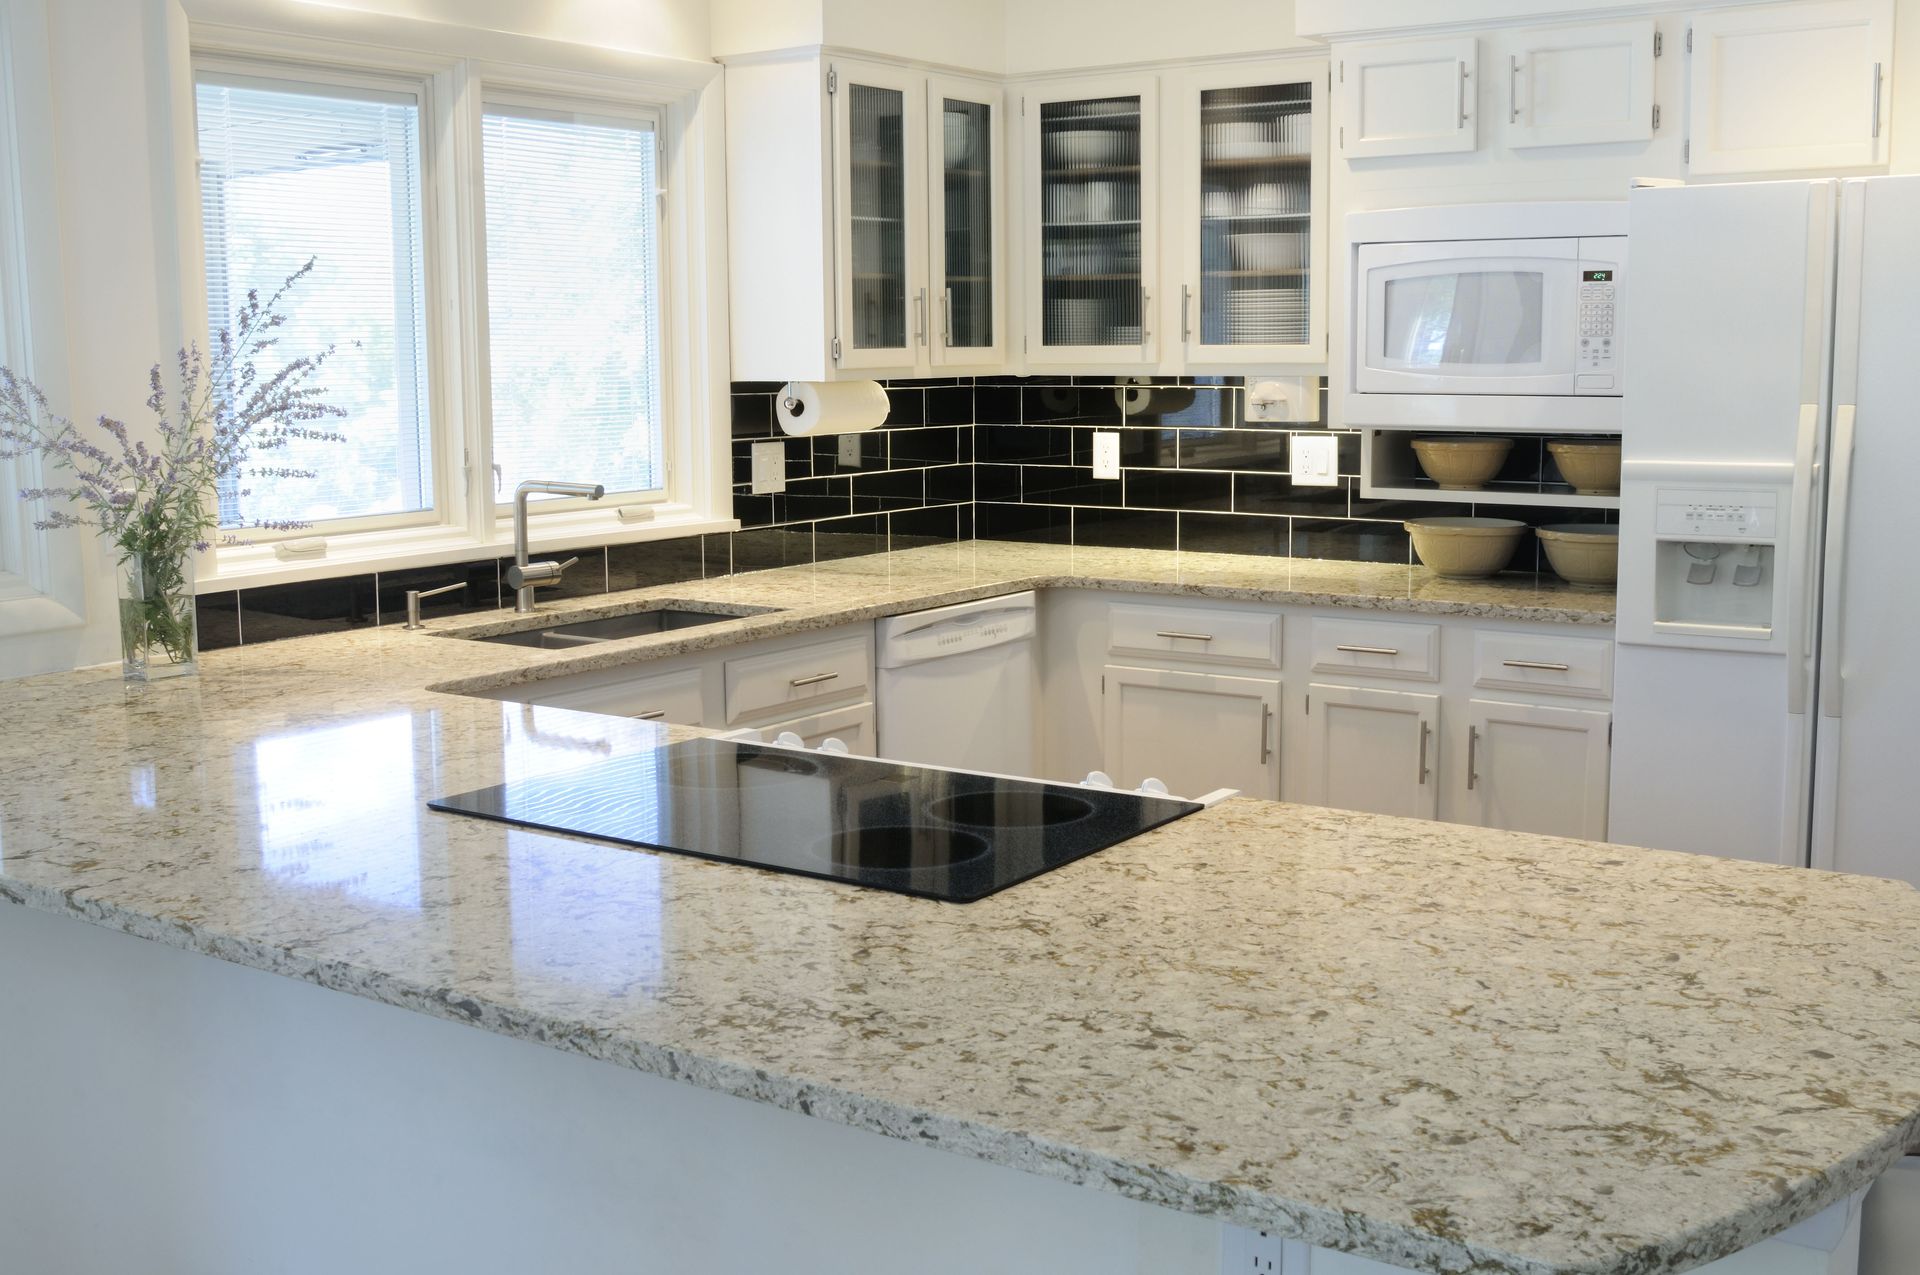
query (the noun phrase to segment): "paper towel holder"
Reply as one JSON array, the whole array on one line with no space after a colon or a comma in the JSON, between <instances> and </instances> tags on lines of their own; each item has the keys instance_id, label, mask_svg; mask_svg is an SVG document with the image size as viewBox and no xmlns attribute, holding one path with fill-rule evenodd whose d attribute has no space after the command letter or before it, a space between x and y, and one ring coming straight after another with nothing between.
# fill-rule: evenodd
<instances>
[{"instance_id":1,"label":"paper towel holder","mask_svg":"<svg viewBox=\"0 0 1920 1275\"><path fill-rule=\"evenodd\" d=\"M792 392L792 382L788 381L782 387L781 407L797 418L805 413L805 404L796 396Z\"/></svg>"}]
</instances>

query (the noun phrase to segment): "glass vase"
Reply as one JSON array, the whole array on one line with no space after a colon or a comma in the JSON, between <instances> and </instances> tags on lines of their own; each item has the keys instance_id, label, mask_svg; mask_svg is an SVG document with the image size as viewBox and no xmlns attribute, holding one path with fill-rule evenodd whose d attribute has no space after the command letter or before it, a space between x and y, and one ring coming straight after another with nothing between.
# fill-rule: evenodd
<instances>
[{"instance_id":1,"label":"glass vase","mask_svg":"<svg viewBox=\"0 0 1920 1275\"><path fill-rule=\"evenodd\" d=\"M192 560L184 553L149 551L131 553L122 561L119 576L119 615L124 677L129 682L153 682L196 673L198 655Z\"/></svg>"}]
</instances>

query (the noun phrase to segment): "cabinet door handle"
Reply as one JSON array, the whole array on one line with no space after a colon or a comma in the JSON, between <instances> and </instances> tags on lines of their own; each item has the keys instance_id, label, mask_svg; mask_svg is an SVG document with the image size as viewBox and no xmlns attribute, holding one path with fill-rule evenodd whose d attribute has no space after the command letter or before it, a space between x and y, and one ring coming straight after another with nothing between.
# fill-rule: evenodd
<instances>
[{"instance_id":1,"label":"cabinet door handle","mask_svg":"<svg viewBox=\"0 0 1920 1275\"><path fill-rule=\"evenodd\" d=\"M1570 665L1563 663L1520 659L1503 661L1503 666L1512 668L1564 672L1570 671Z\"/></svg>"},{"instance_id":2,"label":"cabinet door handle","mask_svg":"<svg viewBox=\"0 0 1920 1275\"><path fill-rule=\"evenodd\" d=\"M1518 122L1520 115L1520 109L1518 101L1518 85L1521 72L1521 65L1518 55L1509 55L1510 68L1509 85L1510 109L1510 123Z\"/></svg>"},{"instance_id":3,"label":"cabinet door handle","mask_svg":"<svg viewBox=\"0 0 1920 1275\"><path fill-rule=\"evenodd\" d=\"M1876 61L1873 65L1871 138L1878 139L1881 131L1882 63Z\"/></svg>"},{"instance_id":4,"label":"cabinet door handle","mask_svg":"<svg viewBox=\"0 0 1920 1275\"><path fill-rule=\"evenodd\" d=\"M927 289L923 287L917 292L915 301L916 317L916 344L926 345L927 301Z\"/></svg>"},{"instance_id":5,"label":"cabinet door handle","mask_svg":"<svg viewBox=\"0 0 1920 1275\"><path fill-rule=\"evenodd\" d=\"M657 709L638 713L632 715L634 719L648 721L664 719L667 710Z\"/></svg>"},{"instance_id":6,"label":"cabinet door handle","mask_svg":"<svg viewBox=\"0 0 1920 1275\"><path fill-rule=\"evenodd\" d=\"M1176 631L1157 631L1156 636L1169 639L1186 640L1209 642L1213 640L1213 635L1200 633Z\"/></svg>"},{"instance_id":7,"label":"cabinet door handle","mask_svg":"<svg viewBox=\"0 0 1920 1275\"><path fill-rule=\"evenodd\" d=\"M1335 647L1338 652L1371 654L1389 656L1397 656L1400 652L1398 648L1391 648L1376 646L1340 644Z\"/></svg>"},{"instance_id":8,"label":"cabinet door handle","mask_svg":"<svg viewBox=\"0 0 1920 1275\"><path fill-rule=\"evenodd\" d=\"M790 679L790 686L798 688L820 684L837 679L840 675L836 672L823 672L801 677Z\"/></svg>"},{"instance_id":9,"label":"cabinet door handle","mask_svg":"<svg viewBox=\"0 0 1920 1275\"><path fill-rule=\"evenodd\" d=\"M1183 343L1191 341L1190 309L1191 293L1190 286L1182 283L1181 292L1181 339Z\"/></svg>"},{"instance_id":10,"label":"cabinet door handle","mask_svg":"<svg viewBox=\"0 0 1920 1275\"><path fill-rule=\"evenodd\" d=\"M1146 287L1142 285L1139 290L1140 300L1140 344L1143 350L1148 346L1151 336L1149 313L1151 295Z\"/></svg>"},{"instance_id":11,"label":"cabinet door handle","mask_svg":"<svg viewBox=\"0 0 1920 1275\"><path fill-rule=\"evenodd\" d=\"M1468 108L1467 84L1469 77L1467 62L1463 59L1458 62L1459 127L1464 128L1469 119Z\"/></svg>"},{"instance_id":12,"label":"cabinet door handle","mask_svg":"<svg viewBox=\"0 0 1920 1275\"><path fill-rule=\"evenodd\" d=\"M1430 774L1428 762L1429 742L1431 731L1431 724L1423 718L1421 722L1419 748L1418 775L1418 785L1425 786Z\"/></svg>"},{"instance_id":13,"label":"cabinet door handle","mask_svg":"<svg viewBox=\"0 0 1920 1275\"><path fill-rule=\"evenodd\" d=\"M1477 727L1469 726L1469 747L1467 763L1467 788L1470 792L1475 788L1477 780L1477 747L1479 735Z\"/></svg>"},{"instance_id":14,"label":"cabinet door handle","mask_svg":"<svg viewBox=\"0 0 1920 1275\"><path fill-rule=\"evenodd\" d=\"M949 286L943 290L943 320L944 344L950 348L955 345L953 326L953 289Z\"/></svg>"},{"instance_id":15,"label":"cabinet door handle","mask_svg":"<svg viewBox=\"0 0 1920 1275\"><path fill-rule=\"evenodd\" d=\"M1270 737L1273 715L1273 710L1271 704L1263 704L1263 711L1261 731L1261 746L1260 761L1262 765L1268 764L1272 755L1271 741Z\"/></svg>"}]
</instances>

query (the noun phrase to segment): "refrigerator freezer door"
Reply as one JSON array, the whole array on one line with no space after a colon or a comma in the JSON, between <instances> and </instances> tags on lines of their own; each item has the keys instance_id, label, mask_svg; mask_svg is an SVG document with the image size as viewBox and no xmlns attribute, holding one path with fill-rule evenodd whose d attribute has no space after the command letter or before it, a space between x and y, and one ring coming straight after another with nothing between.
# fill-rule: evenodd
<instances>
[{"instance_id":1,"label":"refrigerator freezer door","mask_svg":"<svg viewBox=\"0 0 1920 1275\"><path fill-rule=\"evenodd\" d=\"M1833 385L1836 417L1851 416L1852 442L1846 501L1830 501L1827 567L1822 579L1821 688L1815 743L1813 866L1904 879L1920 886L1920 833L1912 798L1916 733L1920 731L1920 658L1914 651L1920 628L1920 594L1912 555L1913 477L1920 468L1920 368L1914 352L1920 314L1920 176L1853 180L1842 184L1841 270L1838 283ZM1842 476L1835 470L1828 484L1837 490ZM1844 460L1836 447L1832 467Z\"/></svg>"}]
</instances>

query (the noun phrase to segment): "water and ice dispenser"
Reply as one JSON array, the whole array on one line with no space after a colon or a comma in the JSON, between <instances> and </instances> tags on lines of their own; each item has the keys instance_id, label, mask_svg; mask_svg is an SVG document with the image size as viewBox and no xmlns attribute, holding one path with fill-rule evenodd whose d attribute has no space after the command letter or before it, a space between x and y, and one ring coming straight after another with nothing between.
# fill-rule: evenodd
<instances>
[{"instance_id":1,"label":"water and ice dispenser","mask_svg":"<svg viewBox=\"0 0 1920 1275\"><path fill-rule=\"evenodd\" d=\"M1780 545L1781 522L1778 492L1766 489L1658 486L1654 492L1654 623L1658 629L1673 626L1705 636L1771 638L1774 625L1776 560Z\"/></svg>"}]
</instances>

